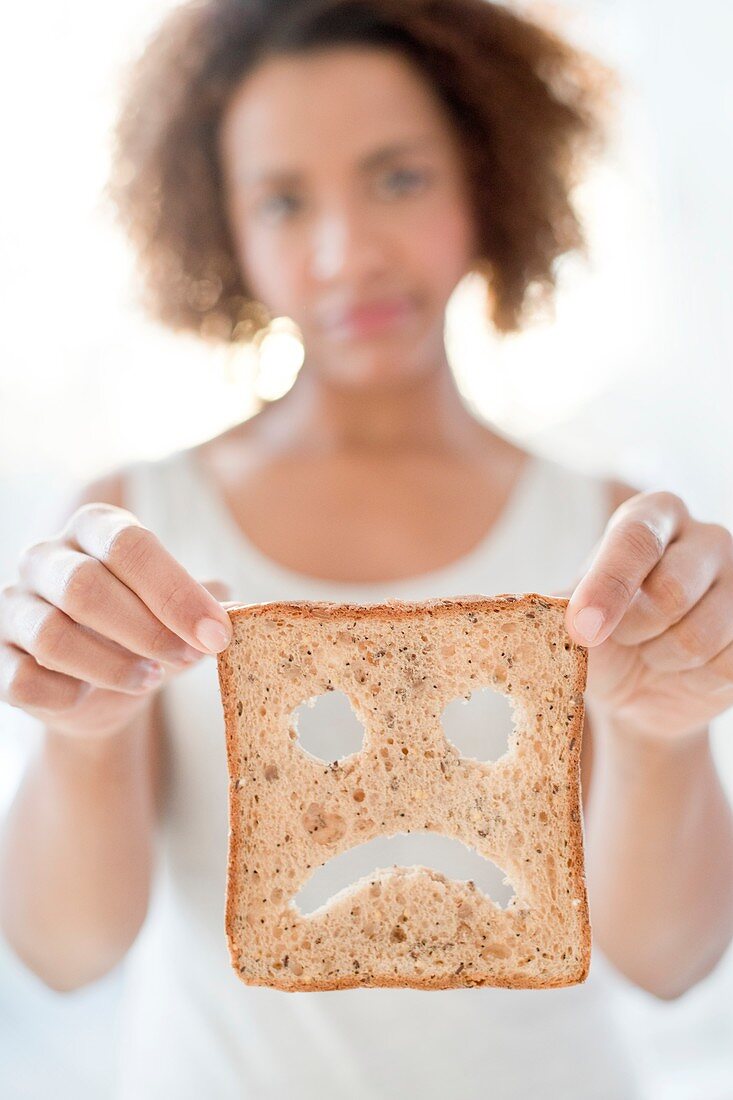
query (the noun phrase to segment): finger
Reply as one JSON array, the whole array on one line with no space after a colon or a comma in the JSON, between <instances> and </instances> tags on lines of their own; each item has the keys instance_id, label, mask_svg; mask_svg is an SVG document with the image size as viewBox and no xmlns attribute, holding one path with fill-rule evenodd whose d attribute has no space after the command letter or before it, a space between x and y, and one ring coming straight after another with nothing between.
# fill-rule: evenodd
<instances>
[{"instance_id":1,"label":"finger","mask_svg":"<svg viewBox=\"0 0 733 1100\"><path fill-rule=\"evenodd\" d=\"M58 608L77 624L90 629L114 642L136 656L166 662L180 667L201 657L200 650L188 645L156 617L137 595L118 579L99 561L55 538L36 545L24 551L19 564L19 576L26 591L34 591L49 604Z\"/></svg>"},{"instance_id":2,"label":"finger","mask_svg":"<svg viewBox=\"0 0 733 1100\"><path fill-rule=\"evenodd\" d=\"M727 646L703 667L682 671L675 678L675 688L686 692L698 703L708 695L715 697L715 706L711 713L714 715L720 712L720 700L728 696L733 700L733 643Z\"/></svg>"},{"instance_id":3,"label":"finger","mask_svg":"<svg viewBox=\"0 0 733 1100\"><path fill-rule=\"evenodd\" d=\"M71 518L64 533L79 549L102 562L110 572L139 597L157 619L195 648L208 652L218 652L228 645L232 633L229 618L218 603L185 569L167 550L153 532L141 525L132 512L99 504L90 504L78 509Z\"/></svg>"},{"instance_id":4,"label":"finger","mask_svg":"<svg viewBox=\"0 0 733 1100\"><path fill-rule=\"evenodd\" d=\"M33 593L12 586L5 591L2 631L4 639L34 658L37 664L45 669L61 673L100 688L135 694L161 682L165 671L159 662L143 659L124 648L72 620L60 609Z\"/></svg>"},{"instance_id":5,"label":"finger","mask_svg":"<svg viewBox=\"0 0 733 1100\"><path fill-rule=\"evenodd\" d=\"M727 581L722 583L715 583L691 611L662 634L641 646L640 655L645 664L658 671L673 672L700 667L714 660L733 640L733 583Z\"/></svg>"},{"instance_id":6,"label":"finger","mask_svg":"<svg viewBox=\"0 0 733 1100\"><path fill-rule=\"evenodd\" d=\"M0 642L0 697L10 705L27 710L37 710L60 711L69 709L77 704L91 690L91 686L69 676L45 669L38 665L34 658L10 643Z\"/></svg>"},{"instance_id":7,"label":"finger","mask_svg":"<svg viewBox=\"0 0 733 1100\"><path fill-rule=\"evenodd\" d=\"M716 548L716 540L710 536L709 529L711 525L696 523L689 526L683 534L669 546L661 561L653 568L632 600L622 620L613 633L614 641L624 645L637 645L662 635L673 624L680 622L702 598L720 575L722 559Z\"/></svg>"},{"instance_id":8,"label":"finger","mask_svg":"<svg viewBox=\"0 0 733 1100\"><path fill-rule=\"evenodd\" d=\"M599 548L588 571L570 599L566 614L566 628L577 643L586 646L599 644L613 632L626 611L640 585L661 559L671 541L679 535L689 517L686 505L677 495L667 492L639 493L616 510L609 523Z\"/></svg>"},{"instance_id":9,"label":"finger","mask_svg":"<svg viewBox=\"0 0 733 1100\"><path fill-rule=\"evenodd\" d=\"M49 714L66 711L78 705L94 689L92 683L45 667L36 660L31 654L8 641L0 642L0 697L10 705L18 707L45 720ZM108 707L117 699L123 698L123 693L97 688L98 697ZM220 581L208 581L203 584L216 596L228 592L230 586ZM135 694L144 695L156 689L159 682L156 678L144 690ZM4 592L6 613L10 593L7 588ZM204 655L199 652L197 660Z\"/></svg>"}]
</instances>

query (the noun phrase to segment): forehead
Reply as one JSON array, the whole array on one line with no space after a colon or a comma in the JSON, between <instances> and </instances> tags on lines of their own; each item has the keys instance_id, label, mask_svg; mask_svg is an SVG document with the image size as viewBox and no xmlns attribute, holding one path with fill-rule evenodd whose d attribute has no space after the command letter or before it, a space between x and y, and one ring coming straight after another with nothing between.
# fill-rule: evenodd
<instances>
[{"instance_id":1,"label":"forehead","mask_svg":"<svg viewBox=\"0 0 733 1100\"><path fill-rule=\"evenodd\" d=\"M394 50L341 47L300 55L268 57L238 85L223 115L220 137L223 151L239 160L245 156L249 163L287 163L323 158L332 159L407 138L432 134L438 140L450 140L451 123L429 82L413 64Z\"/></svg>"}]
</instances>

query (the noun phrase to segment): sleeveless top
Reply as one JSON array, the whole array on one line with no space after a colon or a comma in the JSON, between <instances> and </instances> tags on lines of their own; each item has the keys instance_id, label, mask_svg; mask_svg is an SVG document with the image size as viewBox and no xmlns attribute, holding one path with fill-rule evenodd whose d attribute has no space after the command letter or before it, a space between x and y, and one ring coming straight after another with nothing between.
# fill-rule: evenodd
<instances>
[{"instance_id":1,"label":"sleeveless top","mask_svg":"<svg viewBox=\"0 0 733 1100\"><path fill-rule=\"evenodd\" d=\"M166 727L165 796L156 835L156 862L147 917L123 964L117 1100L199 1100L206 1095L222 1100L342 1100L403 1100L407 1097L518 1100L534 1096L562 1097L566 1100L634 1100L640 1096L629 1053L614 1019L612 1002L619 977L595 946L586 983L557 989L525 990L479 987L444 990L369 988L292 993L243 983L231 967L224 927L228 833L228 787L223 716L214 657L205 658L162 688ZM198 581L219 578L231 585L230 599L248 603L290 598L377 602L385 598L416 599L463 594L561 590L580 578L609 518L607 492L603 479L531 455L506 508L478 546L448 566L404 580L360 583L326 581L299 574L269 559L242 533L216 483L192 451L183 450L159 460L136 461L125 468L126 505ZM475 877L469 861L462 875L456 843L438 835L403 836L372 840L377 859L332 883L323 900L378 866L423 864L458 878ZM495 759L506 745L512 719L504 697L488 689L472 697L474 729L457 730L469 708L447 706L443 718L446 733L465 751L467 737L479 759ZM329 731L325 712L315 736L333 747L343 720L336 716ZM332 755L310 740L308 750L331 760ZM390 843L383 862L376 847L380 840ZM490 893L497 883L476 882Z\"/></svg>"}]
</instances>

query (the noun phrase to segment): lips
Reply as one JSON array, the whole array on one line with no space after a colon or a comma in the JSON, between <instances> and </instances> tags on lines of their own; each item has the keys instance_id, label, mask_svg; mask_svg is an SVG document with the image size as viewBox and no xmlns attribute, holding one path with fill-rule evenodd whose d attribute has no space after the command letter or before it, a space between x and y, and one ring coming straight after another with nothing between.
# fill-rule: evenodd
<instances>
[{"instance_id":1,"label":"lips","mask_svg":"<svg viewBox=\"0 0 733 1100\"><path fill-rule=\"evenodd\" d=\"M333 335L344 336L365 336L399 326L412 314L414 307L410 298L402 297L383 298L360 304L332 315L327 321L326 326Z\"/></svg>"}]
</instances>

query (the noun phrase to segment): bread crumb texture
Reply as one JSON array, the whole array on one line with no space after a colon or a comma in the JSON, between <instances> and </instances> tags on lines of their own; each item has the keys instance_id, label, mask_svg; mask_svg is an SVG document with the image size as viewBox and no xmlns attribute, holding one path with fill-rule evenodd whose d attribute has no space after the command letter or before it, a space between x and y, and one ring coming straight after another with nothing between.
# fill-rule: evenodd
<instances>
[{"instance_id":1,"label":"bread crumb texture","mask_svg":"<svg viewBox=\"0 0 733 1100\"><path fill-rule=\"evenodd\" d=\"M590 965L591 933L584 873L579 768L588 650L574 643L563 626L567 599L528 593L363 604L299 601L239 605L229 609L234 637L217 661L225 725L229 780L229 845L225 927L233 968L243 982L297 992L383 985L435 989L488 985L519 988L559 987L585 981ZM475 886L420 866L381 868L339 892L312 913L303 915L292 900L314 871L340 853L376 837L429 830L457 839L504 870L516 892L505 909ZM439 717L450 700L489 686L509 699L514 725L507 752L492 764L464 757L446 737ZM362 749L327 764L300 744L294 712L304 702L332 690L343 691L365 730Z\"/></svg>"}]
</instances>

